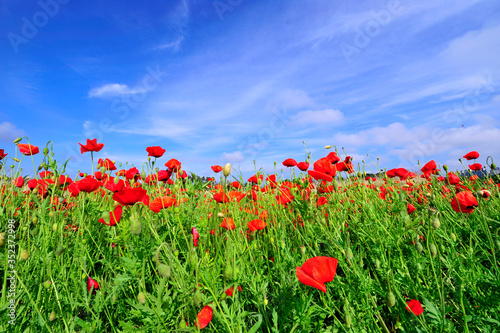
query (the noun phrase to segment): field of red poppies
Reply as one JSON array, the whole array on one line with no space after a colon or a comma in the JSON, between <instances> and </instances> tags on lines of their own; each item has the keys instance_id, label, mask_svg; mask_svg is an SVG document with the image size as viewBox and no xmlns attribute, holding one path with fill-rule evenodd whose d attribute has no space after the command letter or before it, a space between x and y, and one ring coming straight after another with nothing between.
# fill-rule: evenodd
<instances>
[{"instance_id":1,"label":"field of red poppies","mask_svg":"<svg viewBox=\"0 0 500 333\"><path fill-rule=\"evenodd\" d=\"M471 171L482 169L477 151L470 152L461 158L470 173L466 176L430 161L411 172L403 168L376 170L377 178L352 164L352 159L327 150L315 160L297 161L287 158L273 175L256 170L255 176L245 180L228 165L207 166L208 180L183 170L181 161L170 157L162 147L145 147L143 169L121 169L121 165L98 154L104 145L95 139L79 145L89 162L88 173L66 174L67 163L55 162L51 144L42 149L20 138L9 148L0 149L0 277L0 329L10 332L271 332L500 332L500 267L498 259L500 244L500 207L498 177L477 178ZM20 166L23 159L33 160L33 177L20 174ZM495 169L492 158L486 167Z\"/></svg>"}]
</instances>

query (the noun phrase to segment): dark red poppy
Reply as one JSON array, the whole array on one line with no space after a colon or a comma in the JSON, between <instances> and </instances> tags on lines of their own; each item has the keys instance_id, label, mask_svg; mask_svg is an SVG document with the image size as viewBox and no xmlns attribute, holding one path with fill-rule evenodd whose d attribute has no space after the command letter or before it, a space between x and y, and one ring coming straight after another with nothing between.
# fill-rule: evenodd
<instances>
[{"instance_id":1,"label":"dark red poppy","mask_svg":"<svg viewBox=\"0 0 500 333\"><path fill-rule=\"evenodd\" d=\"M4 149L0 149L0 160L4 159L8 154L6 154L4 153Z\"/></svg>"},{"instance_id":2,"label":"dark red poppy","mask_svg":"<svg viewBox=\"0 0 500 333\"><path fill-rule=\"evenodd\" d=\"M266 223L260 219L256 219L247 223L248 228L252 231L261 230L263 230L267 225L267 223Z\"/></svg>"},{"instance_id":3,"label":"dark red poppy","mask_svg":"<svg viewBox=\"0 0 500 333\"><path fill-rule=\"evenodd\" d=\"M293 159L291 158L289 158L282 162L282 164L286 167L293 167L297 165L297 162Z\"/></svg>"},{"instance_id":4,"label":"dark red poppy","mask_svg":"<svg viewBox=\"0 0 500 333\"><path fill-rule=\"evenodd\" d=\"M133 205L138 202L141 202L147 194L147 192L145 189L138 187L134 188L125 188L113 194L113 200L117 201L118 202L122 205L124 206Z\"/></svg>"},{"instance_id":5,"label":"dark red poppy","mask_svg":"<svg viewBox=\"0 0 500 333\"><path fill-rule=\"evenodd\" d=\"M71 184L74 181L68 176L64 175L60 175L58 179L58 184L62 186L63 187Z\"/></svg>"},{"instance_id":6,"label":"dark red poppy","mask_svg":"<svg viewBox=\"0 0 500 333\"><path fill-rule=\"evenodd\" d=\"M107 158L105 160L101 159L98 160L97 168L98 167L100 169L104 167L106 170L113 171L117 169L115 165L112 161Z\"/></svg>"},{"instance_id":7,"label":"dark red poppy","mask_svg":"<svg viewBox=\"0 0 500 333\"><path fill-rule=\"evenodd\" d=\"M88 281L87 286L88 292L91 292L93 290L94 292L100 288L98 283L90 277L88 277Z\"/></svg>"},{"instance_id":8,"label":"dark red poppy","mask_svg":"<svg viewBox=\"0 0 500 333\"><path fill-rule=\"evenodd\" d=\"M206 327L211 322L213 315L213 310L209 305L205 305L200 311L197 316L196 325L200 330Z\"/></svg>"},{"instance_id":9,"label":"dark red poppy","mask_svg":"<svg viewBox=\"0 0 500 333\"><path fill-rule=\"evenodd\" d=\"M298 278L300 282L307 285L318 289L326 293L326 288L325 283L333 280L335 276L338 260L332 257L317 256L309 259L300 267L296 267L296 273Z\"/></svg>"},{"instance_id":10,"label":"dark red poppy","mask_svg":"<svg viewBox=\"0 0 500 333\"><path fill-rule=\"evenodd\" d=\"M97 221L99 222L109 226L114 226L118 223L119 223L121 218L122 212L122 206L118 205L116 207L115 205L114 211L109 213L109 222L104 219L105 218L101 218Z\"/></svg>"},{"instance_id":11,"label":"dark red poppy","mask_svg":"<svg viewBox=\"0 0 500 333\"><path fill-rule=\"evenodd\" d=\"M218 173L222 171L223 169L223 167L219 165L213 165L215 166L211 166L211 169L216 173Z\"/></svg>"},{"instance_id":12,"label":"dark red poppy","mask_svg":"<svg viewBox=\"0 0 500 333\"><path fill-rule=\"evenodd\" d=\"M18 144L19 149L22 154L26 156L28 156L35 155L39 153L39 148L36 146L29 144Z\"/></svg>"},{"instance_id":13,"label":"dark red poppy","mask_svg":"<svg viewBox=\"0 0 500 333\"><path fill-rule=\"evenodd\" d=\"M97 152L101 150L103 148L104 144L102 143L97 144L97 139L92 139L94 140L87 139L87 144L85 145L81 145L83 144L79 143L81 147L81 154L85 153L86 152Z\"/></svg>"},{"instance_id":14,"label":"dark red poppy","mask_svg":"<svg viewBox=\"0 0 500 333\"><path fill-rule=\"evenodd\" d=\"M466 158L468 160L476 159L479 158L480 155L479 154L477 151L472 151L463 156L463 158Z\"/></svg>"},{"instance_id":15,"label":"dark red poppy","mask_svg":"<svg viewBox=\"0 0 500 333\"><path fill-rule=\"evenodd\" d=\"M177 172L181 167L181 162L180 162L176 159L171 159L164 165L174 172Z\"/></svg>"},{"instance_id":16,"label":"dark red poppy","mask_svg":"<svg viewBox=\"0 0 500 333\"><path fill-rule=\"evenodd\" d=\"M135 167L133 167L126 171L125 176L128 179L140 179L140 174L137 168Z\"/></svg>"},{"instance_id":17,"label":"dark red poppy","mask_svg":"<svg viewBox=\"0 0 500 333\"><path fill-rule=\"evenodd\" d=\"M475 163L471 165L469 165L469 168L473 171L478 171L482 169L482 165L479 163Z\"/></svg>"},{"instance_id":18,"label":"dark red poppy","mask_svg":"<svg viewBox=\"0 0 500 333\"><path fill-rule=\"evenodd\" d=\"M407 207L407 213L409 214L413 213L416 209L414 205L412 204L408 204Z\"/></svg>"},{"instance_id":19,"label":"dark red poppy","mask_svg":"<svg viewBox=\"0 0 500 333\"><path fill-rule=\"evenodd\" d=\"M198 246L199 234L196 228L194 227L192 227L192 229L193 243L196 248L197 244Z\"/></svg>"},{"instance_id":20,"label":"dark red poppy","mask_svg":"<svg viewBox=\"0 0 500 333\"><path fill-rule=\"evenodd\" d=\"M119 179L116 183L115 180L119 178L109 177L105 180L104 185L104 187L107 189L112 192L117 192L121 190L125 187L125 182L121 179Z\"/></svg>"},{"instance_id":21,"label":"dark red poppy","mask_svg":"<svg viewBox=\"0 0 500 333\"><path fill-rule=\"evenodd\" d=\"M88 193L93 192L99 188L101 184L96 179L91 176L88 176L77 182L79 191L85 192Z\"/></svg>"},{"instance_id":22,"label":"dark red poppy","mask_svg":"<svg viewBox=\"0 0 500 333\"><path fill-rule=\"evenodd\" d=\"M297 166L301 171L305 171L308 170L309 166L309 163L303 162L299 162L297 165Z\"/></svg>"},{"instance_id":23,"label":"dark red poppy","mask_svg":"<svg viewBox=\"0 0 500 333\"><path fill-rule=\"evenodd\" d=\"M167 170L159 170L158 173L158 180L161 181L168 181L171 176L172 172L173 171L169 169Z\"/></svg>"},{"instance_id":24,"label":"dark red poppy","mask_svg":"<svg viewBox=\"0 0 500 333\"><path fill-rule=\"evenodd\" d=\"M419 314L420 316L423 312L423 309L420 302L417 300L411 300L407 302L407 304L406 309L411 312L418 316Z\"/></svg>"},{"instance_id":25,"label":"dark red poppy","mask_svg":"<svg viewBox=\"0 0 500 333\"><path fill-rule=\"evenodd\" d=\"M168 196L164 196L162 197L158 197L153 200L149 205L149 207L153 212L158 213L162 210L161 209L170 207L176 205L177 202L176 199Z\"/></svg>"},{"instance_id":26,"label":"dark red poppy","mask_svg":"<svg viewBox=\"0 0 500 333\"><path fill-rule=\"evenodd\" d=\"M464 191L456 194L456 196L451 202L452 209L457 212L466 213L472 213L475 208L478 207L478 203L471 191Z\"/></svg>"},{"instance_id":27,"label":"dark red poppy","mask_svg":"<svg viewBox=\"0 0 500 333\"><path fill-rule=\"evenodd\" d=\"M148 152L148 156L152 156L153 157L158 158L162 157L166 150L162 148L159 146L150 146L152 147L147 147L146 150Z\"/></svg>"}]
</instances>

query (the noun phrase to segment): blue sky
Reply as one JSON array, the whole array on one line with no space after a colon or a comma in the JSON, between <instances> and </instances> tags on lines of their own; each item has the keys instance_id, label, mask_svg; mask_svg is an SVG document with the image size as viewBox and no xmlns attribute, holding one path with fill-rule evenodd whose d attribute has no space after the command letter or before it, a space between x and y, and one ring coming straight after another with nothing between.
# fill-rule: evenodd
<instances>
[{"instance_id":1,"label":"blue sky","mask_svg":"<svg viewBox=\"0 0 500 333\"><path fill-rule=\"evenodd\" d=\"M202 175L212 175L210 165L230 163L247 175L253 175L254 163L270 172L286 158L305 159L304 141L314 160L327 155L324 145L335 145L354 157L354 164L379 160L382 167L406 167L413 170L430 159L459 169L458 158L472 150L480 151L482 164L488 155L500 158L500 4L496 1L408 1L341 1L257 0L112 2L55 0L35 2L4 0L0 5L0 147L14 157L13 138L27 135L32 143L42 148L52 139L58 161L71 158L69 172L90 171L90 154L81 155L78 143L95 138L106 145L96 156L140 167L147 158L146 147L158 145L166 149L161 165L171 158L181 160L184 169ZM33 164L28 160L22 163L28 174Z\"/></svg>"}]
</instances>

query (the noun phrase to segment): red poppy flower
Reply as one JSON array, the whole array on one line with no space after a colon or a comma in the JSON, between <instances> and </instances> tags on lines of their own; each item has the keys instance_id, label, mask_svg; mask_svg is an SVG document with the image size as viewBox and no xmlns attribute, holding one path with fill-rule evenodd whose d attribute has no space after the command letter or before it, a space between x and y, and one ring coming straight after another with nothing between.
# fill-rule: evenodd
<instances>
[{"instance_id":1,"label":"red poppy flower","mask_svg":"<svg viewBox=\"0 0 500 333\"><path fill-rule=\"evenodd\" d=\"M158 177L159 181L168 181L171 176L172 172L171 170L159 170L158 173Z\"/></svg>"},{"instance_id":2,"label":"red poppy flower","mask_svg":"<svg viewBox=\"0 0 500 333\"><path fill-rule=\"evenodd\" d=\"M110 217L108 222L103 218L101 218L97 221L99 222L109 226L114 226L118 223L119 223L121 218L122 212L122 206L118 205L117 205L114 210L114 211L109 213Z\"/></svg>"},{"instance_id":3,"label":"red poppy flower","mask_svg":"<svg viewBox=\"0 0 500 333\"><path fill-rule=\"evenodd\" d=\"M482 165L479 163L475 163L471 165L469 165L469 168L473 171L478 171L482 169Z\"/></svg>"},{"instance_id":4,"label":"red poppy flower","mask_svg":"<svg viewBox=\"0 0 500 333\"><path fill-rule=\"evenodd\" d=\"M126 188L114 193L113 196L113 200L117 201L118 202L122 205L124 206L133 205L138 202L142 201L147 194L147 191L142 188L138 187L136 188Z\"/></svg>"},{"instance_id":5,"label":"red poppy flower","mask_svg":"<svg viewBox=\"0 0 500 333\"><path fill-rule=\"evenodd\" d=\"M263 230L267 225L268 224L258 218L247 223L248 228L252 231L261 230Z\"/></svg>"},{"instance_id":6,"label":"red poppy flower","mask_svg":"<svg viewBox=\"0 0 500 333\"><path fill-rule=\"evenodd\" d=\"M64 175L60 175L58 179L58 184L60 184L62 186L66 186L74 182L73 181L69 176Z\"/></svg>"},{"instance_id":7,"label":"red poppy flower","mask_svg":"<svg viewBox=\"0 0 500 333\"><path fill-rule=\"evenodd\" d=\"M97 152L101 150L103 148L104 144L102 143L97 144L97 139L92 139L94 140L87 139L87 144L85 145L81 145L83 144L79 143L81 147L81 154L85 153L86 152Z\"/></svg>"},{"instance_id":8,"label":"red poppy flower","mask_svg":"<svg viewBox=\"0 0 500 333\"><path fill-rule=\"evenodd\" d=\"M233 287L231 287L229 288L224 292L229 296L232 297L233 295L234 288ZM242 290L241 286L238 286L237 289L240 292L242 292Z\"/></svg>"},{"instance_id":9,"label":"red poppy flower","mask_svg":"<svg viewBox=\"0 0 500 333\"><path fill-rule=\"evenodd\" d=\"M305 171L308 170L309 166L309 163L303 162L299 162L297 165L297 166L301 171Z\"/></svg>"},{"instance_id":10,"label":"red poppy flower","mask_svg":"<svg viewBox=\"0 0 500 333\"><path fill-rule=\"evenodd\" d=\"M456 196L451 202L452 209L457 212L466 213L472 213L474 209L474 208L478 207L478 203L472 192L468 191L464 191L456 194Z\"/></svg>"},{"instance_id":11,"label":"red poppy flower","mask_svg":"<svg viewBox=\"0 0 500 333\"><path fill-rule=\"evenodd\" d=\"M166 164L165 162L165 166L172 170L173 172L177 172L181 167L181 162L180 162L176 159L170 159Z\"/></svg>"},{"instance_id":12,"label":"red poppy flower","mask_svg":"<svg viewBox=\"0 0 500 333\"><path fill-rule=\"evenodd\" d=\"M166 150L162 148L159 146L154 146L150 147L147 147L146 150L148 152L148 156L152 156L156 158L158 158L162 157Z\"/></svg>"},{"instance_id":13,"label":"red poppy flower","mask_svg":"<svg viewBox=\"0 0 500 333\"><path fill-rule=\"evenodd\" d=\"M125 177L128 179L140 179L140 174L137 168L136 167L132 167L134 168L131 168L125 172Z\"/></svg>"},{"instance_id":14,"label":"red poppy flower","mask_svg":"<svg viewBox=\"0 0 500 333\"><path fill-rule=\"evenodd\" d=\"M223 170L223 167L219 165L213 165L215 166L211 166L211 169L216 173L218 173Z\"/></svg>"},{"instance_id":15,"label":"red poppy flower","mask_svg":"<svg viewBox=\"0 0 500 333\"><path fill-rule=\"evenodd\" d=\"M99 188L101 184L96 179L91 176L88 176L77 182L79 191L82 191L88 193L93 192Z\"/></svg>"},{"instance_id":16,"label":"red poppy flower","mask_svg":"<svg viewBox=\"0 0 500 333\"><path fill-rule=\"evenodd\" d=\"M229 197L223 192L220 192L213 194L213 198L216 202L221 203L229 202Z\"/></svg>"},{"instance_id":17,"label":"red poppy flower","mask_svg":"<svg viewBox=\"0 0 500 333\"><path fill-rule=\"evenodd\" d=\"M220 227L221 227L228 230L233 230L235 229L235 225L234 220L230 217L225 217L220 225Z\"/></svg>"},{"instance_id":18,"label":"red poppy flower","mask_svg":"<svg viewBox=\"0 0 500 333\"><path fill-rule=\"evenodd\" d=\"M468 160L476 159L479 158L480 155L479 154L477 151L472 151L463 156L463 158L466 158Z\"/></svg>"},{"instance_id":19,"label":"red poppy flower","mask_svg":"<svg viewBox=\"0 0 500 333\"><path fill-rule=\"evenodd\" d=\"M154 212L158 213L162 210L161 209L170 207L174 205L176 205L176 199L168 196L164 196L162 197L158 197L153 200L149 205L149 208Z\"/></svg>"},{"instance_id":20,"label":"red poppy flower","mask_svg":"<svg viewBox=\"0 0 500 333\"><path fill-rule=\"evenodd\" d=\"M290 158L282 162L282 164L286 167L293 167L297 165L297 163L294 159Z\"/></svg>"},{"instance_id":21,"label":"red poppy flower","mask_svg":"<svg viewBox=\"0 0 500 333\"><path fill-rule=\"evenodd\" d=\"M424 166L421 170L425 177L429 177L431 173L432 174L438 173L437 172L437 166L434 160L432 160L430 161L424 165Z\"/></svg>"},{"instance_id":22,"label":"red poppy flower","mask_svg":"<svg viewBox=\"0 0 500 333\"><path fill-rule=\"evenodd\" d=\"M354 172L354 168L352 164L352 158L349 156L347 156L344 161L335 165L336 169L338 172L347 171L348 173L352 173Z\"/></svg>"},{"instance_id":23,"label":"red poppy flower","mask_svg":"<svg viewBox=\"0 0 500 333\"><path fill-rule=\"evenodd\" d=\"M125 184L125 182L121 179L117 180L119 181L115 183L115 179L118 179L113 177L109 177L105 180L104 185L104 187L110 191L112 192L116 192L120 191L124 188Z\"/></svg>"},{"instance_id":24,"label":"red poppy flower","mask_svg":"<svg viewBox=\"0 0 500 333\"><path fill-rule=\"evenodd\" d=\"M0 149L0 160L4 159L8 154L6 154L4 153L4 149Z\"/></svg>"},{"instance_id":25,"label":"red poppy flower","mask_svg":"<svg viewBox=\"0 0 500 333\"><path fill-rule=\"evenodd\" d=\"M194 227L192 227L192 229L193 243L196 248L197 244L198 246L199 234L196 228Z\"/></svg>"},{"instance_id":26,"label":"red poppy flower","mask_svg":"<svg viewBox=\"0 0 500 333\"><path fill-rule=\"evenodd\" d=\"M28 156L35 155L39 153L39 148L36 146L29 144L18 144L19 149L22 154L26 156Z\"/></svg>"},{"instance_id":27,"label":"red poppy flower","mask_svg":"<svg viewBox=\"0 0 500 333\"><path fill-rule=\"evenodd\" d=\"M204 328L211 322L213 315L213 310L209 305L205 305L200 311L197 316L196 325L199 329L203 329Z\"/></svg>"},{"instance_id":28,"label":"red poppy flower","mask_svg":"<svg viewBox=\"0 0 500 333\"><path fill-rule=\"evenodd\" d=\"M90 277L88 277L88 281L87 285L88 291L89 292L93 289L94 291L100 288L98 283Z\"/></svg>"},{"instance_id":29,"label":"red poppy flower","mask_svg":"<svg viewBox=\"0 0 500 333\"><path fill-rule=\"evenodd\" d=\"M19 177L14 180L14 185L19 188L20 188L24 186L24 179L23 177Z\"/></svg>"},{"instance_id":30,"label":"red poppy flower","mask_svg":"<svg viewBox=\"0 0 500 333\"><path fill-rule=\"evenodd\" d=\"M455 185L459 183L460 181L459 177L452 172L449 172L447 176L448 184L453 185Z\"/></svg>"},{"instance_id":31,"label":"red poppy flower","mask_svg":"<svg viewBox=\"0 0 500 333\"><path fill-rule=\"evenodd\" d=\"M319 256L308 259L301 267L296 267L296 273L299 280L302 283L318 289L326 293L326 288L325 283L333 280L335 276L338 260L332 257Z\"/></svg>"},{"instance_id":32,"label":"red poppy flower","mask_svg":"<svg viewBox=\"0 0 500 333\"><path fill-rule=\"evenodd\" d=\"M308 174L312 176L315 180L324 180L329 182L333 181L333 177L325 173L319 171L313 170L308 170Z\"/></svg>"},{"instance_id":33,"label":"red poppy flower","mask_svg":"<svg viewBox=\"0 0 500 333\"><path fill-rule=\"evenodd\" d=\"M317 206L321 206L327 204L328 202L328 200L324 197L319 197L317 201Z\"/></svg>"},{"instance_id":34,"label":"red poppy flower","mask_svg":"<svg viewBox=\"0 0 500 333\"><path fill-rule=\"evenodd\" d=\"M227 192L229 198L234 202L236 200L238 202L240 202L246 195L247 194L237 191L231 191Z\"/></svg>"},{"instance_id":35,"label":"red poppy flower","mask_svg":"<svg viewBox=\"0 0 500 333\"><path fill-rule=\"evenodd\" d=\"M263 179L263 175L261 174L257 179L257 175L255 175L249 178L247 181L254 184L258 184L258 178L262 181Z\"/></svg>"},{"instance_id":36,"label":"red poppy flower","mask_svg":"<svg viewBox=\"0 0 500 333\"><path fill-rule=\"evenodd\" d=\"M278 204L282 205L286 205L290 202L294 200L294 196L291 193L290 189L287 187L281 187L280 190L280 195L276 196L276 201L277 199Z\"/></svg>"},{"instance_id":37,"label":"red poppy flower","mask_svg":"<svg viewBox=\"0 0 500 333\"><path fill-rule=\"evenodd\" d=\"M242 187L240 182L238 181L233 181L231 184L231 186L237 189L238 189Z\"/></svg>"},{"instance_id":38,"label":"red poppy flower","mask_svg":"<svg viewBox=\"0 0 500 333\"><path fill-rule=\"evenodd\" d=\"M407 302L407 304L406 309L411 312L418 316L419 315L423 313L423 309L420 302L417 300L411 300Z\"/></svg>"},{"instance_id":39,"label":"red poppy flower","mask_svg":"<svg viewBox=\"0 0 500 333\"><path fill-rule=\"evenodd\" d=\"M413 213L416 209L414 205L412 204L408 204L407 207L407 213L409 214Z\"/></svg>"},{"instance_id":40,"label":"red poppy flower","mask_svg":"<svg viewBox=\"0 0 500 333\"><path fill-rule=\"evenodd\" d=\"M72 197L77 197L80 191L78 186L78 182L73 182L68 186L68 190L71 194Z\"/></svg>"},{"instance_id":41,"label":"red poppy flower","mask_svg":"<svg viewBox=\"0 0 500 333\"><path fill-rule=\"evenodd\" d=\"M107 158L105 160L101 159L98 160L98 162L97 167L100 169L104 167L107 170L113 171L117 169L115 165L112 161Z\"/></svg>"}]
</instances>

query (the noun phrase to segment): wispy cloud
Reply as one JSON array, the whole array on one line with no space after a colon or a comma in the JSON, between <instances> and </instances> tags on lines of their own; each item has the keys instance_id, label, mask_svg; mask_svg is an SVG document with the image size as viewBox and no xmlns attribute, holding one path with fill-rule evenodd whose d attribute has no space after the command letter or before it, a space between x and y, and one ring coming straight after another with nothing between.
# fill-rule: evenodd
<instances>
[{"instance_id":1,"label":"wispy cloud","mask_svg":"<svg viewBox=\"0 0 500 333\"><path fill-rule=\"evenodd\" d=\"M147 91L143 88L131 88L124 84L113 83L111 84L107 84L93 89L89 91L88 96L91 97L112 97L122 95L128 95L132 94L143 93Z\"/></svg>"},{"instance_id":2,"label":"wispy cloud","mask_svg":"<svg viewBox=\"0 0 500 333\"><path fill-rule=\"evenodd\" d=\"M6 121L0 123L0 138L1 140L10 141L18 137L21 137L25 135L25 132L21 129L17 128L16 125Z\"/></svg>"},{"instance_id":3,"label":"wispy cloud","mask_svg":"<svg viewBox=\"0 0 500 333\"><path fill-rule=\"evenodd\" d=\"M301 111L291 118L290 122L295 125L310 125L333 126L341 126L344 122L344 117L342 112L338 110L330 109L323 110L313 110Z\"/></svg>"}]
</instances>

